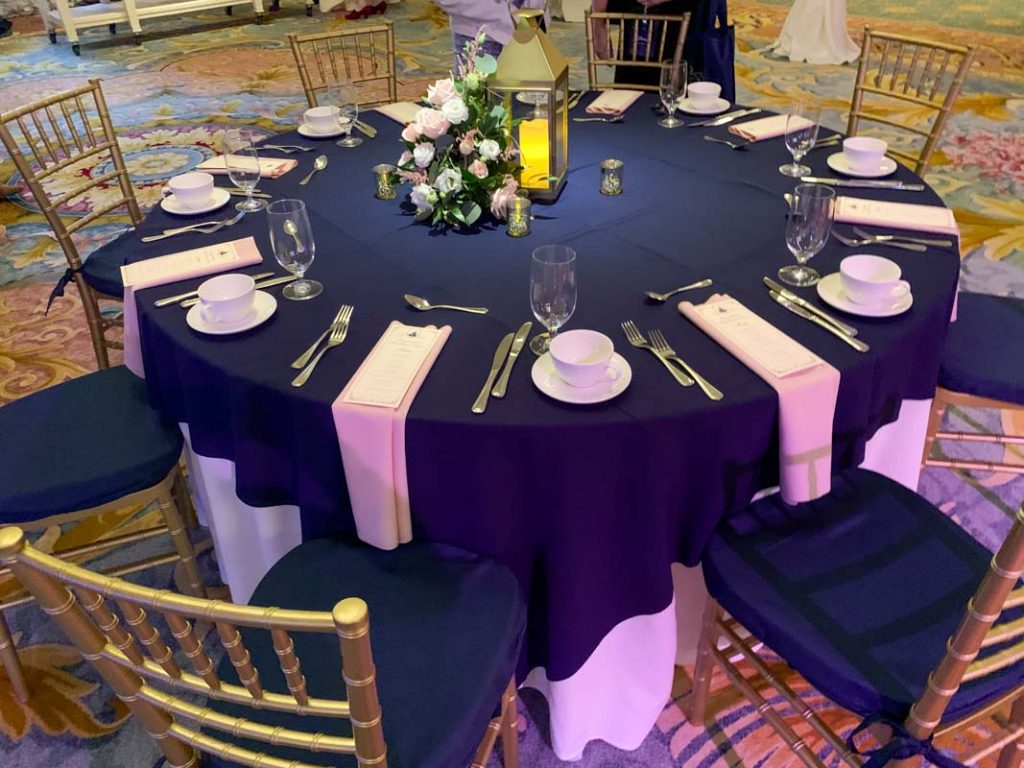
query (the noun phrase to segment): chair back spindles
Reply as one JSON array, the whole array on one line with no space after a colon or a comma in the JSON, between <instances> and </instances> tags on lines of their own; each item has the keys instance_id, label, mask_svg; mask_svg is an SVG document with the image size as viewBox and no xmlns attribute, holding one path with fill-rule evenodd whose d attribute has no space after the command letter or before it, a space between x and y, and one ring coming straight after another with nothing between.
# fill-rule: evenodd
<instances>
[{"instance_id":1,"label":"chair back spindles","mask_svg":"<svg viewBox=\"0 0 1024 768\"><path fill-rule=\"evenodd\" d=\"M360 106L369 107L395 102L397 98L397 75L393 27L389 21L369 26L347 27L337 31L304 35L289 34L288 38L307 102L310 107L318 106L322 93L335 84L350 84L356 87Z\"/></svg>"},{"instance_id":2,"label":"chair back spindles","mask_svg":"<svg viewBox=\"0 0 1024 768\"><path fill-rule=\"evenodd\" d=\"M301 670L301 663L296 655L294 641L284 629L274 628L271 632L273 647L277 656L289 690L299 705L307 705L308 697L305 678Z\"/></svg>"},{"instance_id":3,"label":"chair back spindles","mask_svg":"<svg viewBox=\"0 0 1024 768\"><path fill-rule=\"evenodd\" d=\"M242 685L247 689L254 699L262 699L264 694L258 670L253 665L249 651L244 646L240 632L234 625L221 621L215 625L222 646L226 651Z\"/></svg>"},{"instance_id":4,"label":"chair back spindles","mask_svg":"<svg viewBox=\"0 0 1024 768\"><path fill-rule=\"evenodd\" d=\"M663 62L670 59L674 62L682 61L683 49L691 14L671 15L595 12L587 10L585 14L585 32L587 56L588 88L592 90L599 89L626 89L658 91L659 85L608 82L598 81L599 67L633 67L660 70ZM597 57L595 29L599 26L609 30L610 59ZM640 22L648 23L647 43L641 51ZM667 50L668 39L678 32L672 51ZM614 26L618 32L612 35L609 29Z\"/></svg>"},{"instance_id":5,"label":"chair back spindles","mask_svg":"<svg viewBox=\"0 0 1024 768\"><path fill-rule=\"evenodd\" d=\"M196 637L191 622L175 613L165 613L164 617L171 632L182 651L189 660L194 670L212 690L220 690L221 682L215 671L211 658Z\"/></svg>"},{"instance_id":6,"label":"chair back spindles","mask_svg":"<svg viewBox=\"0 0 1024 768\"><path fill-rule=\"evenodd\" d=\"M182 672L180 667L175 660L171 650L150 621L145 610L135 603L124 599L115 600L129 629L151 658L172 678L177 679L181 677Z\"/></svg>"},{"instance_id":7,"label":"chair back spindles","mask_svg":"<svg viewBox=\"0 0 1024 768\"><path fill-rule=\"evenodd\" d=\"M123 627L117 614L110 610L101 595L83 587L77 587L76 591L83 607L92 615L93 619L112 644L136 665L144 665L145 658L137 646L134 635Z\"/></svg>"}]
</instances>

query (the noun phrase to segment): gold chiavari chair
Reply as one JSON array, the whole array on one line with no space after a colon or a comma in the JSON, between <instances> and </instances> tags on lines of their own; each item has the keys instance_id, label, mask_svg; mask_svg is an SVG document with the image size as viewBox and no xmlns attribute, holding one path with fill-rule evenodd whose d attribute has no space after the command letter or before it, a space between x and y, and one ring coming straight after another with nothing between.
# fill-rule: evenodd
<instances>
[{"instance_id":1,"label":"gold chiavari chair","mask_svg":"<svg viewBox=\"0 0 1024 768\"><path fill-rule=\"evenodd\" d=\"M847 128L848 136L858 135L862 121L872 121L908 132L924 142L919 149L910 151L890 146L889 153L908 162L919 176L925 174L974 59L976 48L872 31L866 26ZM922 110L931 121L930 126L919 127L919 118Z\"/></svg>"},{"instance_id":2,"label":"gold chiavari chair","mask_svg":"<svg viewBox=\"0 0 1024 768\"><path fill-rule=\"evenodd\" d=\"M106 338L110 329L121 324L120 320L104 318L100 310L100 300L121 301L123 292L117 265L103 263L102 257L95 254L84 261L72 236L115 210L125 209L132 225L140 223L142 218L98 79L92 79L87 85L50 96L0 115L0 139L47 220L68 262L68 270L57 291L72 279L78 287L99 368L109 366L108 348L122 348L122 343ZM80 176L71 188L52 195L47 189L47 181L85 161L95 168L109 162L110 170L90 176ZM103 195L88 214L66 223L59 210L96 190L104 190Z\"/></svg>"},{"instance_id":3,"label":"gold chiavari chair","mask_svg":"<svg viewBox=\"0 0 1024 768\"><path fill-rule=\"evenodd\" d=\"M17 527L0 528L0 556L154 738L171 766L209 765L227 763L266 768L315 768L353 766L484 767L501 734L505 768L517 768L516 687L511 676L526 619L514 578L506 569L466 554L434 571L417 553L427 549L412 543L391 553L327 539L307 542L291 552L265 577L255 595L291 590L297 601L329 603L330 580L274 583L276 576L324 557L320 566L346 561L349 589L374 590L373 582L388 582L392 595L407 589L413 596L392 615L409 626L388 625L385 600L374 601L374 629L370 627L368 603L359 597L344 598L327 611L241 605L199 599L137 586L57 560L30 547ZM506 625L490 634L480 634L480 599L506 607ZM462 677L471 702L453 702L451 680ZM377 655L402 671L399 680L376 668ZM488 636L506 639L504 647L478 647ZM450 634L442 639L430 633L447 620ZM454 733L466 736L470 724L478 726L467 747ZM196 635L196 622L212 625L206 639ZM425 600L415 582L429 583L433 598ZM454 715L461 707L474 710L470 718ZM465 610L456 627L449 614ZM271 690L276 676L287 692ZM399 692L416 689L412 698L402 698ZM173 640L162 635L160 626L165 624ZM207 699L205 707L196 703L196 695ZM398 722L414 733L399 733Z\"/></svg>"},{"instance_id":4,"label":"gold chiavari chair","mask_svg":"<svg viewBox=\"0 0 1024 768\"><path fill-rule=\"evenodd\" d=\"M397 101L397 81L394 34L391 22L382 22L375 25L348 27L335 31L304 35L289 34L288 37L308 104L312 107L318 106L318 95L336 83L349 83L355 86L361 106L377 106Z\"/></svg>"},{"instance_id":5,"label":"gold chiavari chair","mask_svg":"<svg viewBox=\"0 0 1024 768\"><path fill-rule=\"evenodd\" d=\"M909 766L920 755L932 763L942 759L932 739L953 736L968 752L955 759L969 766L998 753L998 768L1019 768L1024 761L1024 589L1018 583L1024 569L1024 505L995 557L940 511L893 481L861 469L838 475L829 498L788 508L775 496L760 500L719 529L706 551L703 564L709 590L692 689L682 704L690 723L706 722L712 671L716 665L784 740L803 765L820 768L833 762L807 742L810 730L849 766ZM793 691L778 663L764 657L767 647L835 703L866 718L845 741ZM880 748L865 753L857 738L861 732L871 733Z\"/></svg>"},{"instance_id":6,"label":"gold chiavari chair","mask_svg":"<svg viewBox=\"0 0 1024 768\"><path fill-rule=\"evenodd\" d=\"M588 81L588 89L626 89L658 92L659 86L660 70L664 61L680 62L691 14L671 15L596 12L588 9L585 13L586 46ZM652 72L652 83L630 83L616 77L614 82L598 82L598 66L624 67L633 74L646 70ZM642 21L649 24L648 39L651 43L642 52L638 24ZM598 43L606 35L608 40L610 57L605 58L598 57ZM666 44L675 35L675 44L669 49ZM608 31L613 25L617 31L614 35Z\"/></svg>"}]
</instances>

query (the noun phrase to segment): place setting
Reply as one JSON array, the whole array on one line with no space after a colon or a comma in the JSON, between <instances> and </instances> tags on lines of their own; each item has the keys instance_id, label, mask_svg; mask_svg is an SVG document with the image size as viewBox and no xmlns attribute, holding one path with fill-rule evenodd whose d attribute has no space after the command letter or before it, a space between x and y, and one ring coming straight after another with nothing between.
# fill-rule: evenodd
<instances>
[{"instance_id":1,"label":"place setting","mask_svg":"<svg viewBox=\"0 0 1024 768\"><path fill-rule=\"evenodd\" d=\"M360 146L363 142L362 138L352 135L355 130L370 138L375 137L378 131L359 119L359 100L355 87L349 83L329 85L320 100L328 102L311 107L303 112L302 122L298 126L298 133L308 139L327 139L341 137L335 142L338 147L353 148ZM314 151L310 148L299 147L302 151Z\"/></svg>"}]
</instances>

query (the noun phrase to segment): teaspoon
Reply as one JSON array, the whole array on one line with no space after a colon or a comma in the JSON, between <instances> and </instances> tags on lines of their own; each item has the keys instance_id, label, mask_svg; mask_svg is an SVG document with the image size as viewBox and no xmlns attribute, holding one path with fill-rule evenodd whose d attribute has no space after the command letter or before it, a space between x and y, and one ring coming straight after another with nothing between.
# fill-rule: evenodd
<instances>
[{"instance_id":1,"label":"teaspoon","mask_svg":"<svg viewBox=\"0 0 1024 768\"><path fill-rule=\"evenodd\" d=\"M300 185L306 185L317 171L322 171L328 165L328 159L326 155L319 155L315 160L313 169L305 178L300 181Z\"/></svg>"},{"instance_id":2,"label":"teaspoon","mask_svg":"<svg viewBox=\"0 0 1024 768\"><path fill-rule=\"evenodd\" d=\"M657 303L663 303L673 296L679 293L690 290L707 287L713 284L711 279L704 279L697 282L678 288L666 293L659 293L651 291L646 291L645 294L647 298Z\"/></svg>"},{"instance_id":3,"label":"teaspoon","mask_svg":"<svg viewBox=\"0 0 1024 768\"><path fill-rule=\"evenodd\" d=\"M405 294L404 298L409 305L418 310L422 311L426 311L434 309L446 309L471 313L476 314L485 314L490 310L480 307L466 307L454 305L440 304L432 304L424 298L409 294Z\"/></svg>"},{"instance_id":4,"label":"teaspoon","mask_svg":"<svg viewBox=\"0 0 1024 768\"><path fill-rule=\"evenodd\" d=\"M295 243L296 253L304 253L306 249L298 236L298 228L292 219L285 219L282 226L285 233L291 236Z\"/></svg>"}]
</instances>

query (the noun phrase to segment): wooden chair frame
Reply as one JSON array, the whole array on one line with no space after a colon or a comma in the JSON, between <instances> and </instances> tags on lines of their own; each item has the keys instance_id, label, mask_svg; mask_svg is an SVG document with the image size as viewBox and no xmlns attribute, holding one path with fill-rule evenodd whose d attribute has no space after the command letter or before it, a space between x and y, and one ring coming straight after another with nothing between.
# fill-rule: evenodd
<instances>
[{"instance_id":1,"label":"wooden chair frame","mask_svg":"<svg viewBox=\"0 0 1024 768\"><path fill-rule=\"evenodd\" d=\"M1019 474L1024 474L1024 463L994 462L964 459L938 458L932 456L934 444L938 441L953 441L960 442L1020 446L1024 449L1024 435L1013 435L998 433L945 432L941 430L942 419L947 409L951 405L974 408L1021 411L1021 405L948 390L940 387L936 391L930 412L922 464L926 466L971 471L1003 472Z\"/></svg>"},{"instance_id":2,"label":"wooden chair frame","mask_svg":"<svg viewBox=\"0 0 1024 768\"><path fill-rule=\"evenodd\" d=\"M912 706L904 724L911 737L923 740L957 733L987 718L994 728L994 734L957 759L969 765L998 752L998 768L1020 768L1024 763L1024 685L1018 686L995 701L956 721L943 723L941 718L960 685L1024 660L1024 619L997 624L1003 610L1024 605L1024 587L1017 586L1024 571L1024 504L971 600L957 629L947 642L945 655L930 674L924 692ZM720 666L732 684L752 703L806 767L819 768L826 766L760 691L771 688L850 766L860 766L867 758L849 751L844 740L827 726L784 681L775 676L757 653L756 640L709 597L705 611L691 692L683 699L682 708L688 720L693 724L705 722L713 665ZM733 660L739 655L754 668L754 675L746 678ZM976 660L980 649L1004 645L1004 649L981 660ZM872 730L876 739L884 742L889 735L884 728ZM1008 704L1012 706L1009 719L997 712Z\"/></svg>"},{"instance_id":3,"label":"wooden chair frame","mask_svg":"<svg viewBox=\"0 0 1024 768\"><path fill-rule=\"evenodd\" d=\"M98 78L86 85L47 97L0 115L0 139L43 213L65 255L71 275L79 290L99 369L109 367L108 348L123 348L122 344L105 337L108 330L122 323L118 320L105 320L100 313L100 300L122 301L122 296L107 296L98 293L87 284L80 272L83 262L71 235L118 208L125 208L133 226L139 225L143 217L136 199ZM51 198L42 183L57 173L86 159L99 162L108 157L112 165L112 171L87 180L56 198ZM66 224L58 212L60 207L98 187L115 183L120 187L120 197L84 216Z\"/></svg>"},{"instance_id":4,"label":"wooden chair frame","mask_svg":"<svg viewBox=\"0 0 1024 768\"><path fill-rule=\"evenodd\" d=\"M257 768L324 768L315 764L282 760L200 732L203 727L231 736L324 753L355 755L360 766L387 767L387 754L370 640L368 605L358 597L340 600L329 613L230 604L146 588L94 573L31 548L19 527L0 528L0 562L9 567L150 733L172 767L197 766L198 751ZM333 633L338 636L347 700L322 699L310 696L290 632ZM273 727L227 715L176 696L174 690L205 696L212 704L225 701L258 709L350 720L353 735L328 734ZM501 734L506 768L518 768L516 688L513 678L501 698L500 714L489 723L471 767L483 768ZM269 678L256 668L238 630L239 626L269 631L288 693L270 692L262 681ZM192 624L196 620L209 621L237 673L240 685L221 679ZM163 616L174 640L166 643L146 613ZM183 670L174 658L173 645L189 660L191 671ZM181 724L180 719L198 724L196 729Z\"/></svg>"},{"instance_id":5,"label":"wooden chair frame","mask_svg":"<svg viewBox=\"0 0 1024 768\"><path fill-rule=\"evenodd\" d=\"M974 59L976 50L973 46L968 47L873 31L865 26L864 35L847 128L848 136L857 135L861 121L871 121L912 133L924 138L924 145L918 155L890 147L889 153L912 164L916 174L924 176ZM892 99L907 105L934 111L936 115L928 131L885 117L877 111L865 109L865 94L881 100ZM942 89L948 79L948 88Z\"/></svg>"},{"instance_id":6,"label":"wooden chair frame","mask_svg":"<svg viewBox=\"0 0 1024 768\"><path fill-rule=\"evenodd\" d=\"M679 24L679 35L672 54L672 62L681 61L691 14L671 15L595 12L588 9L584 13L586 36L586 50L588 81L588 89L621 89L659 91L659 85L599 82L597 75L599 66L623 66L655 69L659 70L666 59L665 42L669 29ZM597 58L595 42L595 25L606 27L615 22L619 31L612 45L612 57L608 59ZM650 22L650 39L660 39L661 43L655 57L650 46L642 58L637 58L638 38L636 22L643 20ZM626 38L624 22L634 22L631 44ZM634 58L626 58L628 52Z\"/></svg>"},{"instance_id":7,"label":"wooden chair frame","mask_svg":"<svg viewBox=\"0 0 1024 768\"><path fill-rule=\"evenodd\" d=\"M360 106L372 107L397 101L397 81L394 34L391 22L382 22L375 25L348 27L335 31L304 35L290 33L288 37L308 105L312 107L318 106L318 94L335 83L350 83L354 85L376 82L386 82L387 98L361 101Z\"/></svg>"}]
</instances>

